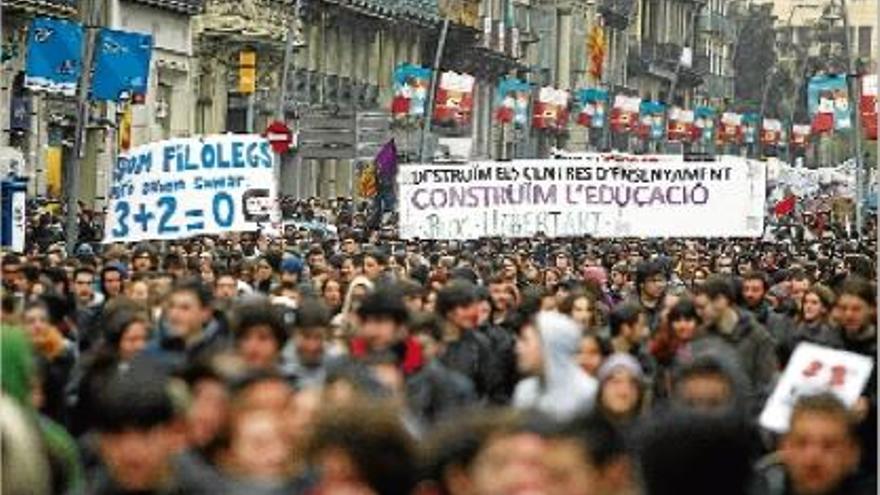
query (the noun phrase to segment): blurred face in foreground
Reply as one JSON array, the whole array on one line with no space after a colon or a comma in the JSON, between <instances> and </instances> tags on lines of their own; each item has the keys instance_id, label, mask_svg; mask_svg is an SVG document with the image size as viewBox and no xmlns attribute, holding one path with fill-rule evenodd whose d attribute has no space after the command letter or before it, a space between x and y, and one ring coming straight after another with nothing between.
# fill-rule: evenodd
<instances>
[{"instance_id":1,"label":"blurred face in foreground","mask_svg":"<svg viewBox=\"0 0 880 495\"><path fill-rule=\"evenodd\" d=\"M725 376L714 374L700 374L683 379L677 386L676 394L680 402L687 407L702 412L710 413L719 411L730 405L733 399L733 389L729 380Z\"/></svg>"},{"instance_id":2,"label":"blurred face in foreground","mask_svg":"<svg viewBox=\"0 0 880 495\"><path fill-rule=\"evenodd\" d=\"M548 481L547 492L552 495L594 495L602 492L598 489L599 474L590 461L583 448L574 439L557 439L550 442L545 460Z\"/></svg>"},{"instance_id":3,"label":"blurred face in foreground","mask_svg":"<svg viewBox=\"0 0 880 495\"><path fill-rule=\"evenodd\" d=\"M168 462L173 449L173 435L167 426L157 426L146 430L127 429L120 432L105 432L100 434L100 449L102 458L112 478L119 487L127 491L149 491L160 487L170 474Z\"/></svg>"},{"instance_id":4,"label":"blurred face in foreground","mask_svg":"<svg viewBox=\"0 0 880 495\"><path fill-rule=\"evenodd\" d=\"M276 340L272 329L267 325L257 325L246 330L244 334L240 339L238 343L239 353L247 365L253 368L258 368L262 369L269 368L277 363L280 350L279 344Z\"/></svg>"},{"instance_id":5,"label":"blurred face in foreground","mask_svg":"<svg viewBox=\"0 0 880 495\"><path fill-rule=\"evenodd\" d=\"M290 460L291 451L285 440L283 426L280 415L273 411L257 409L239 413L234 420L230 451L235 470L242 476L266 479L273 479L282 478L287 472L290 467Z\"/></svg>"},{"instance_id":6,"label":"blurred face in foreground","mask_svg":"<svg viewBox=\"0 0 880 495\"><path fill-rule=\"evenodd\" d=\"M537 434L526 432L521 432L490 438L474 462L472 474L475 495L537 495L551 493L548 484L548 470L545 463L548 452L547 442Z\"/></svg>"},{"instance_id":7,"label":"blurred face in foreground","mask_svg":"<svg viewBox=\"0 0 880 495\"><path fill-rule=\"evenodd\" d=\"M374 351L388 349L396 340L399 334L399 326L395 320L389 317L370 317L365 319L361 322L359 334L366 342L369 348Z\"/></svg>"},{"instance_id":8,"label":"blurred face in foreground","mask_svg":"<svg viewBox=\"0 0 880 495\"><path fill-rule=\"evenodd\" d=\"M851 437L845 420L835 415L817 411L808 411L797 414L793 417L790 431L782 441L780 453L795 493L799 495L819 495L835 491L843 480L854 471L858 463L859 454L857 445Z\"/></svg>"}]
</instances>

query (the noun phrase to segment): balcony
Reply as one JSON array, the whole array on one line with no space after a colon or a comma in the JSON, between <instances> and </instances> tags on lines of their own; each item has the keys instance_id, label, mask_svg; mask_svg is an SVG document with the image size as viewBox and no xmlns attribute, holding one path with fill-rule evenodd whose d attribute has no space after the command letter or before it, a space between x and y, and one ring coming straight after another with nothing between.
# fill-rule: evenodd
<instances>
[{"instance_id":1,"label":"balcony","mask_svg":"<svg viewBox=\"0 0 880 495\"><path fill-rule=\"evenodd\" d=\"M673 43L658 43L644 39L640 45L631 45L628 55L628 72L634 76L646 74L669 80L674 78L682 50L680 45Z\"/></svg>"},{"instance_id":2,"label":"balcony","mask_svg":"<svg viewBox=\"0 0 880 495\"><path fill-rule=\"evenodd\" d=\"M697 26L698 31L717 36L728 42L733 42L736 38L736 30L734 22L731 19L717 13L704 13L698 17Z\"/></svg>"},{"instance_id":3,"label":"balcony","mask_svg":"<svg viewBox=\"0 0 880 495\"><path fill-rule=\"evenodd\" d=\"M636 3L635 0L602 0L598 8L599 13L603 16L606 26L612 29L621 30L625 30L629 25L635 10Z\"/></svg>"},{"instance_id":4,"label":"balcony","mask_svg":"<svg viewBox=\"0 0 880 495\"><path fill-rule=\"evenodd\" d=\"M731 77L726 77L714 75L708 75L704 77L703 90L709 98L732 98L734 91L734 79Z\"/></svg>"},{"instance_id":5,"label":"balcony","mask_svg":"<svg viewBox=\"0 0 880 495\"><path fill-rule=\"evenodd\" d=\"M20 10L36 14L50 14L55 15L74 14L77 8L78 0L2 0L3 9Z\"/></svg>"},{"instance_id":6,"label":"balcony","mask_svg":"<svg viewBox=\"0 0 880 495\"><path fill-rule=\"evenodd\" d=\"M204 1L202 0L133 0L137 3L148 5L162 9L178 12L191 15L202 13Z\"/></svg>"}]
</instances>

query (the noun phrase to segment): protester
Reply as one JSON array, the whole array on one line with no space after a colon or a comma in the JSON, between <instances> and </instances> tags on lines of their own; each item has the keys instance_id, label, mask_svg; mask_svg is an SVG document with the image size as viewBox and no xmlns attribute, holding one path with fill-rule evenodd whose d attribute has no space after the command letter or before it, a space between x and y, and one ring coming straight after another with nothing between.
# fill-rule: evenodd
<instances>
[{"instance_id":1,"label":"protester","mask_svg":"<svg viewBox=\"0 0 880 495\"><path fill-rule=\"evenodd\" d=\"M577 364L575 359L578 348L580 332L573 320L558 314L541 312L531 321L524 322L521 328L517 345L518 367L520 372L527 377L517 385L513 398L513 405L518 408L528 409L532 408L560 420L570 419L578 415L587 414L594 406L597 387L596 380L585 373Z\"/></svg>"},{"instance_id":2,"label":"protester","mask_svg":"<svg viewBox=\"0 0 880 495\"><path fill-rule=\"evenodd\" d=\"M780 442L779 464L770 464L763 469L763 493L767 495L784 495L841 494L855 495L875 493L876 479L860 477L857 472L860 456L860 448L851 412L832 395L823 394L814 396L806 396L798 400L793 409L789 429Z\"/></svg>"},{"instance_id":3,"label":"protester","mask_svg":"<svg viewBox=\"0 0 880 495\"><path fill-rule=\"evenodd\" d=\"M3 253L2 269L4 486L31 486L29 493L430 494L468 495L526 493L573 495L705 494L858 493L875 488L876 430L876 371L852 407L792 397L796 407L789 430L781 435L756 427L767 399L792 352L803 342L874 357L876 352L876 243L866 237L856 244L839 237L746 239L533 238L460 240L400 239L396 224L372 206L350 201L287 200L281 208L311 227L236 233L124 245L84 238L69 258L39 221L24 253ZM100 232L100 216L92 216L89 224ZM312 228L327 221L337 230ZM807 222L796 211L792 223Z\"/></svg>"}]
</instances>

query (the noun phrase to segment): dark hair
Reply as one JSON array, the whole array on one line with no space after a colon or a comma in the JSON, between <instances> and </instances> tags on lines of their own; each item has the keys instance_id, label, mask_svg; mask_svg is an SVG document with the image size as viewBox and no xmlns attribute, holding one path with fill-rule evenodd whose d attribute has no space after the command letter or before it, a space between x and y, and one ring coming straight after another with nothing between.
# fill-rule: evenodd
<instances>
[{"instance_id":1,"label":"dark hair","mask_svg":"<svg viewBox=\"0 0 880 495\"><path fill-rule=\"evenodd\" d=\"M420 284L410 279L404 279L399 282L399 287L402 293L403 297L415 297L420 298L424 297L426 291L424 287Z\"/></svg>"},{"instance_id":2,"label":"dark hair","mask_svg":"<svg viewBox=\"0 0 880 495\"><path fill-rule=\"evenodd\" d=\"M74 280L81 274L86 274L90 275L94 278L96 276L96 272L95 271L92 267L88 266L79 266L74 272Z\"/></svg>"},{"instance_id":3,"label":"dark hair","mask_svg":"<svg viewBox=\"0 0 880 495\"><path fill-rule=\"evenodd\" d=\"M234 307L232 311L233 332L236 340L244 338L253 328L260 326L267 326L271 329L273 336L278 343L280 349L286 341L288 336L279 309L264 298L259 298L241 303Z\"/></svg>"},{"instance_id":4,"label":"dark hair","mask_svg":"<svg viewBox=\"0 0 880 495\"><path fill-rule=\"evenodd\" d=\"M712 275L698 288L697 292L705 295L711 300L721 296L725 297L731 304L735 303L737 299L731 277L722 275Z\"/></svg>"},{"instance_id":5,"label":"dark hair","mask_svg":"<svg viewBox=\"0 0 880 495\"><path fill-rule=\"evenodd\" d=\"M196 296L202 306L207 307L213 303L213 293L199 278L188 278L177 281L171 291L171 295L178 293L190 293Z\"/></svg>"},{"instance_id":6,"label":"dark hair","mask_svg":"<svg viewBox=\"0 0 880 495\"><path fill-rule=\"evenodd\" d=\"M422 313L418 313L412 316L409 328L413 334L424 334L438 341L442 341L442 323L436 314L424 312Z\"/></svg>"},{"instance_id":7,"label":"dark hair","mask_svg":"<svg viewBox=\"0 0 880 495\"><path fill-rule=\"evenodd\" d=\"M561 432L562 436L578 442L588 456L592 465L600 469L607 467L612 463L628 456L628 449L622 433L602 414L592 414L588 416L576 419L563 428Z\"/></svg>"},{"instance_id":8,"label":"dark hair","mask_svg":"<svg viewBox=\"0 0 880 495\"><path fill-rule=\"evenodd\" d=\"M371 293L367 294L357 309L356 315L363 320L387 318L391 319L398 324L404 324L408 319L408 312L403 300L402 294L397 287L389 285L381 285Z\"/></svg>"},{"instance_id":9,"label":"dark hair","mask_svg":"<svg viewBox=\"0 0 880 495\"><path fill-rule=\"evenodd\" d=\"M668 322L672 323L673 322L683 320L694 320L699 322L700 318L693 303L690 299L680 299L669 311L667 317Z\"/></svg>"},{"instance_id":10,"label":"dark hair","mask_svg":"<svg viewBox=\"0 0 880 495\"><path fill-rule=\"evenodd\" d=\"M609 317L610 334L614 337L618 336L624 324L631 325L636 324L643 311L642 307L634 302L625 302L614 308Z\"/></svg>"},{"instance_id":11,"label":"dark hair","mask_svg":"<svg viewBox=\"0 0 880 495\"><path fill-rule=\"evenodd\" d=\"M513 430L522 419L515 411L504 409L495 409L489 410L481 409L470 414L466 411L442 419L430 432L425 442L424 453L424 473L432 480L436 481L443 495L452 493L449 487L445 486L447 470L452 467L460 467L466 471L473 463L485 442L495 433Z\"/></svg>"},{"instance_id":12,"label":"dark hair","mask_svg":"<svg viewBox=\"0 0 880 495\"><path fill-rule=\"evenodd\" d=\"M129 326L134 323L139 322L144 323L149 328L149 319L145 313L126 306L124 306L110 312L103 318L105 343L113 350L118 350L120 342Z\"/></svg>"},{"instance_id":13,"label":"dark hair","mask_svg":"<svg viewBox=\"0 0 880 495\"><path fill-rule=\"evenodd\" d=\"M769 288L769 277L765 272L761 271L750 271L742 276L742 281L757 280L761 282L763 286L765 293Z\"/></svg>"},{"instance_id":14,"label":"dark hair","mask_svg":"<svg viewBox=\"0 0 880 495\"><path fill-rule=\"evenodd\" d=\"M371 257L381 266L386 266L388 263L388 258L386 254L381 251L377 249L372 249L362 254L361 265L367 257Z\"/></svg>"},{"instance_id":15,"label":"dark hair","mask_svg":"<svg viewBox=\"0 0 880 495\"><path fill-rule=\"evenodd\" d=\"M643 435L640 459L642 477L647 495L702 495L708 493L719 495L740 495L747 493L752 474L753 450L753 431L745 422L728 415L712 415L680 411L673 414L661 415L650 422Z\"/></svg>"},{"instance_id":16,"label":"dark hair","mask_svg":"<svg viewBox=\"0 0 880 495\"><path fill-rule=\"evenodd\" d=\"M298 309L295 327L298 330L303 329L322 328L328 326L330 322L330 315L328 310L323 301L317 298L310 297L301 299Z\"/></svg>"},{"instance_id":17,"label":"dark hair","mask_svg":"<svg viewBox=\"0 0 880 495\"><path fill-rule=\"evenodd\" d=\"M657 275L667 275L666 269L662 263L656 260L649 261L646 261L639 263L636 269L636 287L639 288L649 279Z\"/></svg>"},{"instance_id":18,"label":"dark hair","mask_svg":"<svg viewBox=\"0 0 880 495\"><path fill-rule=\"evenodd\" d=\"M412 492L417 480L416 452L413 440L406 431L394 410L380 403L372 402L358 402L327 410L317 419L307 451L310 459L314 460L329 449L340 450L347 454L366 483L375 493L383 495L407 495Z\"/></svg>"},{"instance_id":19,"label":"dark hair","mask_svg":"<svg viewBox=\"0 0 880 495\"><path fill-rule=\"evenodd\" d=\"M562 302L559 307L559 311L564 314L570 314L573 309L575 303L578 299L585 298L589 301L591 310L595 311L596 307L597 299L592 291L577 290L570 293Z\"/></svg>"},{"instance_id":20,"label":"dark hair","mask_svg":"<svg viewBox=\"0 0 880 495\"><path fill-rule=\"evenodd\" d=\"M114 369L97 394L92 412L95 416L95 425L100 432L118 432L128 429L147 430L156 426L168 423L174 416L173 404L168 388L170 383L169 378L158 363L142 356L132 361L128 367Z\"/></svg>"},{"instance_id":21,"label":"dark hair","mask_svg":"<svg viewBox=\"0 0 880 495\"><path fill-rule=\"evenodd\" d=\"M453 281L441 288L437 295L436 308L438 315L445 317L448 313L457 308L470 305L477 300L476 289L473 283L458 279Z\"/></svg>"},{"instance_id":22,"label":"dark hair","mask_svg":"<svg viewBox=\"0 0 880 495\"><path fill-rule=\"evenodd\" d=\"M863 300L870 306L877 306L876 293L876 289L872 283L860 277L852 276L844 280L841 284L838 290L838 300L845 295L856 297Z\"/></svg>"},{"instance_id":23,"label":"dark hair","mask_svg":"<svg viewBox=\"0 0 880 495\"><path fill-rule=\"evenodd\" d=\"M675 371L673 385L677 386L682 382L694 377L703 376L715 376L722 377L729 383L733 391L737 385L728 368L724 365L719 357L711 354L705 354L696 357L690 362L679 367Z\"/></svg>"}]
</instances>

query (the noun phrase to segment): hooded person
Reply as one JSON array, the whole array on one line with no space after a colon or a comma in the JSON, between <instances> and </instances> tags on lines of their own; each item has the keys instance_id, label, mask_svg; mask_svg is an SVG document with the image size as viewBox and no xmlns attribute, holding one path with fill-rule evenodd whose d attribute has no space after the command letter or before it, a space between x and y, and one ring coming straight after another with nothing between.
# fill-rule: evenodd
<instances>
[{"instance_id":1,"label":"hooded person","mask_svg":"<svg viewBox=\"0 0 880 495\"><path fill-rule=\"evenodd\" d=\"M598 383L579 367L576 358L580 340L580 331L578 325L568 317L554 312L541 312L532 320L522 325L517 343L518 368L526 377L517 384L513 398L514 407L520 409L534 409L561 422L592 411L598 387Z\"/></svg>"},{"instance_id":2,"label":"hooded person","mask_svg":"<svg viewBox=\"0 0 880 495\"><path fill-rule=\"evenodd\" d=\"M0 329L0 388L4 397L10 399L10 406L18 409L28 423L37 428L39 437L40 454L49 466L49 472L42 474L48 478L52 493L77 493L82 490L84 481L83 474L75 442L61 426L37 411L31 395L31 387L34 380L37 367L31 347L26 336L20 328L2 325ZM4 448L14 443L7 436L13 432L4 425L3 431ZM7 466L4 461L4 477ZM7 485L4 478L4 493Z\"/></svg>"}]
</instances>

